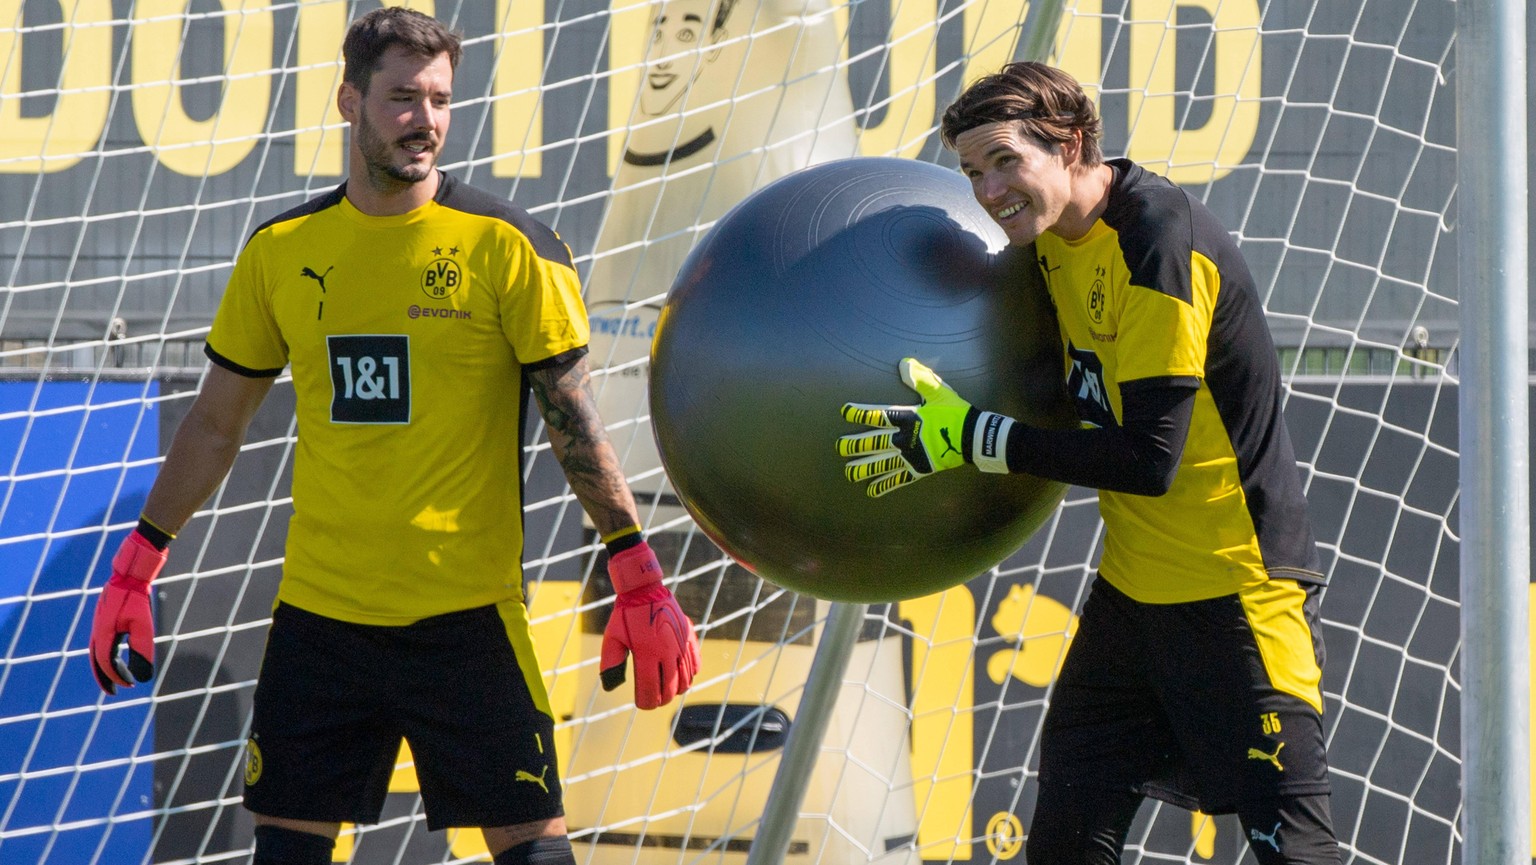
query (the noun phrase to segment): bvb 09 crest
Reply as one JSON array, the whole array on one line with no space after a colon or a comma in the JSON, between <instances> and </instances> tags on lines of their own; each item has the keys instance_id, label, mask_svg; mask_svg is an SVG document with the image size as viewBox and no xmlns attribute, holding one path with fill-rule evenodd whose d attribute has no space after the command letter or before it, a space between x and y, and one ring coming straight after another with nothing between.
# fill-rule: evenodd
<instances>
[{"instance_id":1,"label":"bvb 09 crest","mask_svg":"<svg viewBox=\"0 0 1536 865\"><path fill-rule=\"evenodd\" d=\"M1102 278L1102 268L1099 268L1100 278L1096 278L1088 293L1086 307L1089 318L1095 324L1103 324L1105 309L1107 302L1105 282Z\"/></svg>"},{"instance_id":2,"label":"bvb 09 crest","mask_svg":"<svg viewBox=\"0 0 1536 865\"><path fill-rule=\"evenodd\" d=\"M448 257L437 257L427 265L421 273L420 284L423 292L430 298L437 300L445 299L456 293L463 281L462 270L457 262Z\"/></svg>"},{"instance_id":3,"label":"bvb 09 crest","mask_svg":"<svg viewBox=\"0 0 1536 865\"><path fill-rule=\"evenodd\" d=\"M262 753L254 738L246 740L246 762L244 774L245 783L249 786L255 785L261 778L264 766Z\"/></svg>"}]
</instances>

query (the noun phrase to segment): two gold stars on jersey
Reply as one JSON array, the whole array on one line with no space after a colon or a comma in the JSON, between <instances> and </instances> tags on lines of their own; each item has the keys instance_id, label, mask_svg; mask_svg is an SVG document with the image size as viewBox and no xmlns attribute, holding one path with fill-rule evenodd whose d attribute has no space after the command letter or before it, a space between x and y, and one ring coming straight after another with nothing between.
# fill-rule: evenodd
<instances>
[{"instance_id":1,"label":"two gold stars on jersey","mask_svg":"<svg viewBox=\"0 0 1536 865\"><path fill-rule=\"evenodd\" d=\"M443 300L453 295L463 283L463 271L454 259L459 252L459 247L455 245L447 248L445 256L443 246L437 246L432 249L433 260L423 269L420 280L421 289L430 299Z\"/></svg>"}]
</instances>

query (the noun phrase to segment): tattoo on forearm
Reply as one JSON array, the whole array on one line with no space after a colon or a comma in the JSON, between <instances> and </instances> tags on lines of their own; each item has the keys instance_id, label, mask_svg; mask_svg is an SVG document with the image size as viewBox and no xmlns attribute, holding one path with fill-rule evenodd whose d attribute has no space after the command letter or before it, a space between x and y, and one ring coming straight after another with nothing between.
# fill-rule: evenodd
<instances>
[{"instance_id":1,"label":"tattoo on forearm","mask_svg":"<svg viewBox=\"0 0 1536 865\"><path fill-rule=\"evenodd\" d=\"M585 357L529 373L531 387L545 421L551 446L575 494L601 531L608 531L634 524L637 519L634 502L596 407Z\"/></svg>"}]
</instances>

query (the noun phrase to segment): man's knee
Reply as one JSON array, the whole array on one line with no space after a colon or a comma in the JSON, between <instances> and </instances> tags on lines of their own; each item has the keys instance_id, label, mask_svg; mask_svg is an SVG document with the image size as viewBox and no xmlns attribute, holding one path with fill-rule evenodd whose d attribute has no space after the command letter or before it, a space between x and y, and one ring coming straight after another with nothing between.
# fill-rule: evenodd
<instances>
[{"instance_id":1,"label":"man's knee","mask_svg":"<svg viewBox=\"0 0 1536 865\"><path fill-rule=\"evenodd\" d=\"M1031 865L1118 865L1125 838L1142 798L1138 793L1074 785L1051 784L1042 785L1026 841L1026 861Z\"/></svg>"},{"instance_id":2,"label":"man's knee","mask_svg":"<svg viewBox=\"0 0 1536 865\"><path fill-rule=\"evenodd\" d=\"M1260 865L1337 865L1342 860L1332 827L1328 795L1322 794L1305 796L1282 796L1268 802L1246 804L1238 808L1246 839Z\"/></svg>"},{"instance_id":3,"label":"man's knee","mask_svg":"<svg viewBox=\"0 0 1536 865\"><path fill-rule=\"evenodd\" d=\"M1025 861L1032 865L1120 865L1121 843L1114 839L1106 839L1103 834L1090 831L1081 826L1070 826L1036 820L1031 827L1025 844Z\"/></svg>"}]
</instances>

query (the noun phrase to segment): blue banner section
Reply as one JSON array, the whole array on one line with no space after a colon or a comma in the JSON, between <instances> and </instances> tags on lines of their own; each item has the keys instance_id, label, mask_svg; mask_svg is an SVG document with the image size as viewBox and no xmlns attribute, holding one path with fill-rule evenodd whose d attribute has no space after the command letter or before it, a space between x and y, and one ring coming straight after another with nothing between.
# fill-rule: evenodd
<instances>
[{"instance_id":1,"label":"blue banner section","mask_svg":"<svg viewBox=\"0 0 1536 865\"><path fill-rule=\"evenodd\" d=\"M0 501L0 644L7 654L0 680L0 861L57 865L94 862L132 863L146 860L153 832L152 762L154 741L149 688L142 686L105 698L94 683L85 654L97 592L110 576L110 558L129 528L107 530L107 526L135 521L155 475L155 465L132 465L159 456L158 382L0 381L0 450L6 470Z\"/></svg>"}]
</instances>

